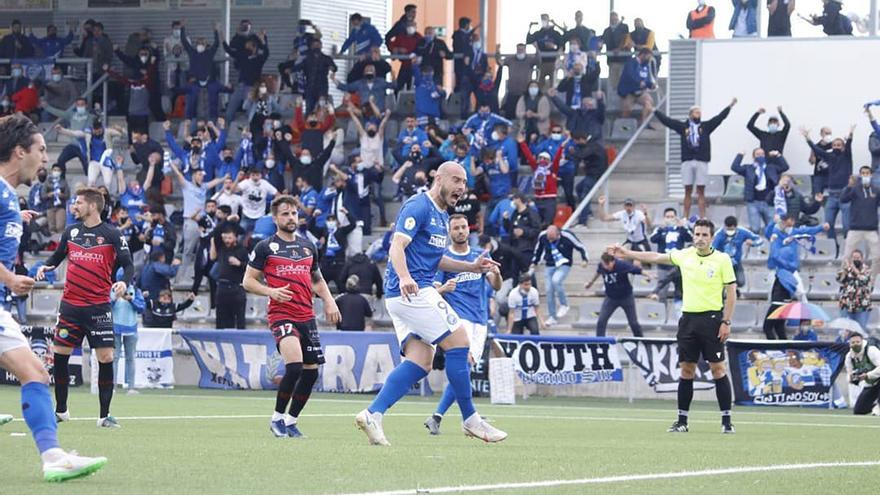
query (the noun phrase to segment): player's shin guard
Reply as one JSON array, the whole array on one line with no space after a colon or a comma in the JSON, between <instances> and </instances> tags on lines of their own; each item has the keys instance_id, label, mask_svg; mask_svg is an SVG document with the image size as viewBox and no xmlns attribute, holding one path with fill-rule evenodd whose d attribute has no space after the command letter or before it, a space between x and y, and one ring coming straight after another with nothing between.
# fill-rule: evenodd
<instances>
[{"instance_id":1,"label":"player's shin guard","mask_svg":"<svg viewBox=\"0 0 880 495\"><path fill-rule=\"evenodd\" d=\"M678 407L679 411L678 416L678 423L687 424L688 418L688 413L693 397L693 379L688 379L680 378L678 386Z\"/></svg>"},{"instance_id":2,"label":"player's shin guard","mask_svg":"<svg viewBox=\"0 0 880 495\"><path fill-rule=\"evenodd\" d=\"M58 353L54 353L54 363L53 374L55 381L55 394L56 404L55 411L59 413L67 412L67 406L70 376L69 369L69 362L70 356Z\"/></svg>"},{"instance_id":3,"label":"player's shin guard","mask_svg":"<svg viewBox=\"0 0 880 495\"><path fill-rule=\"evenodd\" d=\"M303 409L310 397L311 392L318 377L318 369L303 369L300 378L295 387L289 413L292 417L297 418Z\"/></svg>"},{"instance_id":4,"label":"player's shin guard","mask_svg":"<svg viewBox=\"0 0 880 495\"><path fill-rule=\"evenodd\" d=\"M446 374L449 381L447 388L452 388L457 404L458 403L463 419L468 419L476 412L472 400L472 393L470 379L470 366L468 360L469 349L465 347L446 350Z\"/></svg>"},{"instance_id":5,"label":"player's shin guard","mask_svg":"<svg viewBox=\"0 0 880 495\"><path fill-rule=\"evenodd\" d=\"M59 447L57 436L57 425L52 408L51 398L48 385L40 382L31 382L21 386L21 401L22 413L26 423L32 434L38 449L41 454L47 450Z\"/></svg>"},{"instance_id":6,"label":"player's shin guard","mask_svg":"<svg viewBox=\"0 0 880 495\"><path fill-rule=\"evenodd\" d=\"M294 390L295 386L301 375L302 371L302 363L287 363L285 366L285 373L277 390L275 412L280 415L283 415L286 409Z\"/></svg>"},{"instance_id":7,"label":"player's shin guard","mask_svg":"<svg viewBox=\"0 0 880 495\"><path fill-rule=\"evenodd\" d=\"M100 418L106 418L109 414L110 406L112 399L114 386L113 373L113 362L99 364L98 385L100 409Z\"/></svg>"},{"instance_id":8,"label":"player's shin guard","mask_svg":"<svg viewBox=\"0 0 880 495\"><path fill-rule=\"evenodd\" d=\"M731 386L730 381L727 375L714 380L715 383L716 395L722 417L722 425L729 426L731 422L730 413L732 401L731 396Z\"/></svg>"},{"instance_id":9,"label":"player's shin guard","mask_svg":"<svg viewBox=\"0 0 880 495\"><path fill-rule=\"evenodd\" d=\"M444 415L455 401L455 395L451 384L448 384L444 391L442 396L439 402L435 413L440 416Z\"/></svg>"},{"instance_id":10,"label":"player's shin guard","mask_svg":"<svg viewBox=\"0 0 880 495\"><path fill-rule=\"evenodd\" d=\"M412 386L427 375L428 372L413 362L405 359L401 364L394 369L388 376L382 388L372 403L368 408L368 412L384 414L390 407L403 397Z\"/></svg>"}]
</instances>

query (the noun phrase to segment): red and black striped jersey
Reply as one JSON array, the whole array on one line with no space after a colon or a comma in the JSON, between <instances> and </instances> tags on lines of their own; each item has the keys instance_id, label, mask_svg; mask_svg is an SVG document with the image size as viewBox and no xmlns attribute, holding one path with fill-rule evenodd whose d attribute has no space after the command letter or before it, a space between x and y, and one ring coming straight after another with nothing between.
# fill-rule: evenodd
<instances>
[{"instance_id":1,"label":"red and black striped jersey","mask_svg":"<svg viewBox=\"0 0 880 495\"><path fill-rule=\"evenodd\" d=\"M288 286L294 295L289 302L276 302L270 298L268 305L268 320L271 325L284 320L299 322L307 321L315 318L313 303L312 273L318 270L317 249L308 239L297 236L291 241L286 241L274 235L259 242L249 255L249 266L263 272L267 285L272 288Z\"/></svg>"},{"instance_id":2,"label":"red and black striped jersey","mask_svg":"<svg viewBox=\"0 0 880 495\"><path fill-rule=\"evenodd\" d=\"M66 258L68 262L67 272L62 301L74 306L87 306L110 303L110 289L114 281L117 266L122 267L125 272L121 280L129 284L133 271L131 255L126 239L116 227L103 222L90 228L78 223L67 227L62 235L59 246L45 265L57 267Z\"/></svg>"}]
</instances>

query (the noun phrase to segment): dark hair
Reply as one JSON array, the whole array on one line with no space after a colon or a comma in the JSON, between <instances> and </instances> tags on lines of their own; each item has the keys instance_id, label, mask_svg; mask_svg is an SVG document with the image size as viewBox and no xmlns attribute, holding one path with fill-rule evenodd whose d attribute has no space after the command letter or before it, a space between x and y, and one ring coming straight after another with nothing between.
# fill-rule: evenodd
<instances>
[{"instance_id":1,"label":"dark hair","mask_svg":"<svg viewBox=\"0 0 880 495\"><path fill-rule=\"evenodd\" d=\"M95 22L94 24L93 22L93 27L98 27L102 30L104 30L104 26L102 22Z\"/></svg>"},{"instance_id":2,"label":"dark hair","mask_svg":"<svg viewBox=\"0 0 880 495\"><path fill-rule=\"evenodd\" d=\"M490 243L492 239L490 235L485 234L483 234L479 236L479 240L478 241L480 246L484 246L485 244Z\"/></svg>"},{"instance_id":3,"label":"dark hair","mask_svg":"<svg viewBox=\"0 0 880 495\"><path fill-rule=\"evenodd\" d=\"M727 216L724 221L725 226L728 227L735 227L738 225L738 221L736 217L734 216Z\"/></svg>"},{"instance_id":4,"label":"dark hair","mask_svg":"<svg viewBox=\"0 0 880 495\"><path fill-rule=\"evenodd\" d=\"M104 196L102 192L96 188L92 187L84 187L77 190L75 194L79 197L82 197L85 202L95 205L98 211L103 211L105 203Z\"/></svg>"},{"instance_id":5,"label":"dark hair","mask_svg":"<svg viewBox=\"0 0 880 495\"><path fill-rule=\"evenodd\" d=\"M481 161L489 159L494 159L496 152L491 148L485 147L480 150L480 159Z\"/></svg>"},{"instance_id":6,"label":"dark hair","mask_svg":"<svg viewBox=\"0 0 880 495\"><path fill-rule=\"evenodd\" d=\"M407 12L417 9L417 5L413 4L408 4L404 7L404 11Z\"/></svg>"},{"instance_id":7,"label":"dark hair","mask_svg":"<svg viewBox=\"0 0 880 495\"><path fill-rule=\"evenodd\" d=\"M614 256L608 253L604 252L603 252L600 257L600 258L602 262L609 263L615 260Z\"/></svg>"},{"instance_id":8,"label":"dark hair","mask_svg":"<svg viewBox=\"0 0 880 495\"><path fill-rule=\"evenodd\" d=\"M677 210L673 207L668 207L664 209L664 214L670 211L672 211L676 216L677 214Z\"/></svg>"},{"instance_id":9,"label":"dark hair","mask_svg":"<svg viewBox=\"0 0 880 495\"><path fill-rule=\"evenodd\" d=\"M458 23L459 27L463 29L463 28L471 23L471 19L467 17L460 17Z\"/></svg>"},{"instance_id":10,"label":"dark hair","mask_svg":"<svg viewBox=\"0 0 880 495\"><path fill-rule=\"evenodd\" d=\"M205 202L206 205L210 203L217 204L217 201L214 199L207 199Z\"/></svg>"},{"instance_id":11,"label":"dark hair","mask_svg":"<svg viewBox=\"0 0 880 495\"><path fill-rule=\"evenodd\" d=\"M232 210L230 206L228 205L222 205L218 206L218 211L222 211L224 213L228 215L232 215Z\"/></svg>"},{"instance_id":12,"label":"dark hair","mask_svg":"<svg viewBox=\"0 0 880 495\"><path fill-rule=\"evenodd\" d=\"M588 139L589 137L585 132L581 131L577 131L572 133L572 140L577 141L585 139Z\"/></svg>"},{"instance_id":13,"label":"dark hair","mask_svg":"<svg viewBox=\"0 0 880 495\"><path fill-rule=\"evenodd\" d=\"M518 284L523 284L521 283L527 282L531 283L531 276L526 272L524 272L519 275L518 280Z\"/></svg>"},{"instance_id":14,"label":"dark hair","mask_svg":"<svg viewBox=\"0 0 880 495\"><path fill-rule=\"evenodd\" d=\"M8 162L11 158L13 152L15 148L20 147L27 152L34 143L34 135L39 133L38 127L29 119L21 115L10 115L0 119L0 162Z\"/></svg>"},{"instance_id":15,"label":"dark hair","mask_svg":"<svg viewBox=\"0 0 880 495\"><path fill-rule=\"evenodd\" d=\"M361 14L359 13L353 13L355 14L351 14L349 20L351 21L349 22L358 21L362 21L363 18Z\"/></svg>"},{"instance_id":16,"label":"dark hair","mask_svg":"<svg viewBox=\"0 0 880 495\"><path fill-rule=\"evenodd\" d=\"M520 202L527 203L528 199L527 195L520 191L517 191L512 194L512 199L522 201Z\"/></svg>"},{"instance_id":17,"label":"dark hair","mask_svg":"<svg viewBox=\"0 0 880 495\"><path fill-rule=\"evenodd\" d=\"M453 220L465 220L465 222L469 222L468 221L467 217L463 214L462 214L457 213L450 216L449 220L450 224Z\"/></svg>"},{"instance_id":18,"label":"dark hair","mask_svg":"<svg viewBox=\"0 0 880 495\"><path fill-rule=\"evenodd\" d=\"M866 170L872 171L872 167L870 166L864 165L859 168L860 173L863 170L868 169Z\"/></svg>"},{"instance_id":19,"label":"dark hair","mask_svg":"<svg viewBox=\"0 0 880 495\"><path fill-rule=\"evenodd\" d=\"M290 205L290 207L296 210L295 205L296 205L295 201L293 197L289 195L278 195L272 202L270 208L271 213L274 217L278 212L280 206L284 204Z\"/></svg>"},{"instance_id":20,"label":"dark hair","mask_svg":"<svg viewBox=\"0 0 880 495\"><path fill-rule=\"evenodd\" d=\"M710 231L710 235L714 235L715 226L711 220L705 218L701 218L696 221L694 225L694 232L697 227L708 227Z\"/></svg>"},{"instance_id":21,"label":"dark hair","mask_svg":"<svg viewBox=\"0 0 880 495\"><path fill-rule=\"evenodd\" d=\"M158 214L165 215L166 213L164 207L160 205L155 205L150 208L150 213L154 215Z\"/></svg>"},{"instance_id":22,"label":"dark hair","mask_svg":"<svg viewBox=\"0 0 880 495\"><path fill-rule=\"evenodd\" d=\"M151 251L150 256L150 260L156 262L160 261L165 255L165 253L163 249L156 249Z\"/></svg>"}]
</instances>

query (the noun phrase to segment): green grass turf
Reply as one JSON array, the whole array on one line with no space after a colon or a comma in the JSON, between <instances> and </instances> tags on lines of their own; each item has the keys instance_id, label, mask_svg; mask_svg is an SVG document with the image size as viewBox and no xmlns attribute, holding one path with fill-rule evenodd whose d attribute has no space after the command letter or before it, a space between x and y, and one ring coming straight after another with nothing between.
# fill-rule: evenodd
<instances>
[{"instance_id":1,"label":"green grass turf","mask_svg":"<svg viewBox=\"0 0 880 495\"><path fill-rule=\"evenodd\" d=\"M478 399L478 409L511 436L504 442L493 446L462 436L457 408L453 407L442 425L443 435L431 438L421 424L435 404L436 398L409 398L393 408L384 423L392 448L371 447L354 425L353 416L370 402L368 396L315 394L299 423L306 439L274 439L268 430L268 419L275 402L270 392L210 392L188 389L115 396L112 410L124 428L117 430L98 430L93 419L60 424L59 435L63 446L86 455L106 455L110 462L94 476L57 486L43 483L36 451L30 436L9 435L29 431L20 419L0 429L0 494L60 493L71 494L320 494L410 489L410 493L430 493L432 487L589 478L750 466L821 462L880 461L880 418L852 416L850 411L739 408L734 411L735 436L722 436L714 403L697 403L691 415L691 432L681 436L664 432L674 418L673 401L626 401L594 399L531 399L514 406L493 406ZM553 494L688 493L735 494L757 493L876 494L880 489L880 466L718 475L674 480L622 481L604 484L522 489L505 493ZM77 389L70 394L70 409L74 418L93 418L97 412L97 397ZM0 386L0 411L20 415L18 388ZM231 418L189 419L185 416L236 416Z\"/></svg>"}]
</instances>

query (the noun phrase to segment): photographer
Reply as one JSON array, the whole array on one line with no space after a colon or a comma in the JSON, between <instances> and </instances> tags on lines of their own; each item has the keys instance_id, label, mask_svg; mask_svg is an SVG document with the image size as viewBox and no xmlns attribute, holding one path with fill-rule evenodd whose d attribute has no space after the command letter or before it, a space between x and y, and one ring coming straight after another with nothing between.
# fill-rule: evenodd
<instances>
[{"instance_id":1,"label":"photographer","mask_svg":"<svg viewBox=\"0 0 880 495\"><path fill-rule=\"evenodd\" d=\"M855 333L849 339L850 350L846 356L845 364L850 384L858 385L864 381L864 386L853 407L854 415L866 415L872 412L880 397L880 350L874 345L870 345L861 334Z\"/></svg>"}]
</instances>

